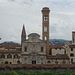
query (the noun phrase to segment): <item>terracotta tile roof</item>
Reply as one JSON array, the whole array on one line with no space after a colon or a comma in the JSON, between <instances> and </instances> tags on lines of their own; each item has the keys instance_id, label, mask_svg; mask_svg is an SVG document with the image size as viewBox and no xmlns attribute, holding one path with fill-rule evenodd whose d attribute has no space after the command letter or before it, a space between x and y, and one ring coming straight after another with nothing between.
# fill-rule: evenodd
<instances>
[{"instance_id":1,"label":"terracotta tile roof","mask_svg":"<svg viewBox=\"0 0 75 75\"><path fill-rule=\"evenodd\" d=\"M21 53L21 51L11 50L0 50L0 53Z\"/></svg>"},{"instance_id":2,"label":"terracotta tile roof","mask_svg":"<svg viewBox=\"0 0 75 75\"><path fill-rule=\"evenodd\" d=\"M64 49L64 46L63 48L64 45L49 45L50 49L53 48L59 48Z\"/></svg>"},{"instance_id":3,"label":"terracotta tile roof","mask_svg":"<svg viewBox=\"0 0 75 75\"><path fill-rule=\"evenodd\" d=\"M75 45L69 45L70 48L75 48Z\"/></svg>"},{"instance_id":4,"label":"terracotta tile roof","mask_svg":"<svg viewBox=\"0 0 75 75\"><path fill-rule=\"evenodd\" d=\"M0 44L0 47L20 47L22 45L18 44Z\"/></svg>"},{"instance_id":5,"label":"terracotta tile roof","mask_svg":"<svg viewBox=\"0 0 75 75\"><path fill-rule=\"evenodd\" d=\"M11 44L13 45L9 44L0 44L0 48L10 49L14 49L21 48L21 45L19 44Z\"/></svg>"},{"instance_id":6,"label":"terracotta tile roof","mask_svg":"<svg viewBox=\"0 0 75 75\"><path fill-rule=\"evenodd\" d=\"M52 59L69 59L68 55L66 54L59 54L52 56L53 55L47 56L47 58Z\"/></svg>"}]
</instances>

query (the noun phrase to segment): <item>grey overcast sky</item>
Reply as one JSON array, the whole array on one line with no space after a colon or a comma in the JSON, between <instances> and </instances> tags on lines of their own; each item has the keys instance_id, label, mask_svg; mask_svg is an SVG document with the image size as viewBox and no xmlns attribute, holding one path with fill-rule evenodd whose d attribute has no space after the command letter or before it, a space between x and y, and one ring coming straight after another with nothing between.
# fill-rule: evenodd
<instances>
[{"instance_id":1,"label":"grey overcast sky","mask_svg":"<svg viewBox=\"0 0 75 75\"><path fill-rule=\"evenodd\" d=\"M74 31L75 29L75 0L0 0L0 38L1 38L0 42L8 41L12 41L20 43L21 39L21 33L23 25L24 23L26 31L26 35L27 35L34 32L40 34L41 38L42 36L42 15L41 11L43 7L49 7L50 11L50 27L48 28L50 28L49 32L50 32L49 36L50 34L50 39L61 39L72 40L72 31Z\"/></svg>"}]
</instances>

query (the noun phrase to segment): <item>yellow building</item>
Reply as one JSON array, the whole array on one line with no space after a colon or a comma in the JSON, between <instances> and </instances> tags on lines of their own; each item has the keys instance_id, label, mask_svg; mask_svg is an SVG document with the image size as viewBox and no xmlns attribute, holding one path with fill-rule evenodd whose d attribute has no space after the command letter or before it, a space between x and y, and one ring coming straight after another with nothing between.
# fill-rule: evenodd
<instances>
[{"instance_id":1,"label":"yellow building","mask_svg":"<svg viewBox=\"0 0 75 75\"><path fill-rule=\"evenodd\" d=\"M1 48L0 53L0 64L20 64L21 62L21 46L19 45L12 45L4 44L0 44L0 50Z\"/></svg>"},{"instance_id":2,"label":"yellow building","mask_svg":"<svg viewBox=\"0 0 75 75\"><path fill-rule=\"evenodd\" d=\"M50 52L48 54L50 55L47 55L46 59L46 63L49 64L69 64L70 62L69 63L69 58L67 54L66 53L66 48L65 50L64 45L49 45L49 49L50 48L48 52Z\"/></svg>"},{"instance_id":3,"label":"yellow building","mask_svg":"<svg viewBox=\"0 0 75 75\"><path fill-rule=\"evenodd\" d=\"M67 54L58 54L54 55L53 56L51 55L46 57L46 63L49 64L69 64L69 56L68 58Z\"/></svg>"}]
</instances>

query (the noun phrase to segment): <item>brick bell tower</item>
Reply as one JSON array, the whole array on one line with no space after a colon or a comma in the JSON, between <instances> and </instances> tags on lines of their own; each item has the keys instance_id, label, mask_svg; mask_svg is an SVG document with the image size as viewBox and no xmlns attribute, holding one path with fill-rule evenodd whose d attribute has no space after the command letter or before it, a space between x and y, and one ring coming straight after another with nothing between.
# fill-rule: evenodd
<instances>
[{"instance_id":1,"label":"brick bell tower","mask_svg":"<svg viewBox=\"0 0 75 75\"><path fill-rule=\"evenodd\" d=\"M42 10L42 38L44 42L45 40L46 44L46 55L48 55L49 51L48 53L49 49L49 13L50 11L48 7L44 7Z\"/></svg>"}]
</instances>

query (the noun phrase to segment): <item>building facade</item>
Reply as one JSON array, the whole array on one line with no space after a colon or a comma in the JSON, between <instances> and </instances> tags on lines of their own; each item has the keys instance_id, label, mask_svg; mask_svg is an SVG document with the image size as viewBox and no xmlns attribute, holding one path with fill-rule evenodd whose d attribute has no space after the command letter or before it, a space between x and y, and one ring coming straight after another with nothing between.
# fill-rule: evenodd
<instances>
[{"instance_id":1,"label":"building facade","mask_svg":"<svg viewBox=\"0 0 75 75\"><path fill-rule=\"evenodd\" d=\"M28 39L26 39L26 31L24 25L23 26L21 37L21 45L17 44L16 45L0 44L0 64L75 64L75 33L73 30L72 35L72 44L68 42L67 42L63 45L49 45L49 15L50 11L48 7L44 7L41 11L42 11L42 39L40 39L40 35L36 33L32 33L28 35Z\"/></svg>"},{"instance_id":2,"label":"building facade","mask_svg":"<svg viewBox=\"0 0 75 75\"><path fill-rule=\"evenodd\" d=\"M14 45L4 44L0 44L0 64L21 64L21 46L18 44Z\"/></svg>"},{"instance_id":3,"label":"building facade","mask_svg":"<svg viewBox=\"0 0 75 75\"><path fill-rule=\"evenodd\" d=\"M21 53L22 59L22 64L46 64L46 46L45 42L44 42L40 39L38 38L41 36L35 33L33 33L28 35L28 39L24 42L22 44L22 55Z\"/></svg>"}]
</instances>

